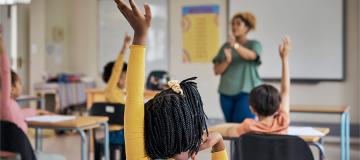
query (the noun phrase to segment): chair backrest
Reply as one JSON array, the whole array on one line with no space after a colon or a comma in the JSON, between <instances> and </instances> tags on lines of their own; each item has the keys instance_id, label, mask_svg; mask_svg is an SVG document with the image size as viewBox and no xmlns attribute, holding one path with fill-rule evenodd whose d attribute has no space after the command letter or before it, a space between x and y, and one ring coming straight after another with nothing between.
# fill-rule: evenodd
<instances>
[{"instance_id":1,"label":"chair backrest","mask_svg":"<svg viewBox=\"0 0 360 160\"><path fill-rule=\"evenodd\" d=\"M36 160L35 154L30 142L28 138L22 130L15 124L11 122L1 120L0 123L0 134L1 138L0 143L1 143L0 148L1 151L6 151L11 152L18 153L21 155L21 159L24 160Z\"/></svg>"},{"instance_id":2,"label":"chair backrest","mask_svg":"<svg viewBox=\"0 0 360 160\"><path fill-rule=\"evenodd\" d=\"M256 134L246 134L241 136L240 141L240 153L241 160L314 160L312 153L307 143L302 139L300 137L287 135L278 135Z\"/></svg>"},{"instance_id":3,"label":"chair backrest","mask_svg":"<svg viewBox=\"0 0 360 160\"><path fill-rule=\"evenodd\" d=\"M161 70L155 70L151 72L150 73L147 78L146 84L146 88L150 90L161 90L160 85L163 85L163 83L167 83L170 79L168 72ZM151 83L151 77L153 77L160 81L158 85L155 85ZM163 81L165 82L162 82Z\"/></svg>"},{"instance_id":4,"label":"chair backrest","mask_svg":"<svg viewBox=\"0 0 360 160\"><path fill-rule=\"evenodd\" d=\"M97 102L95 104L94 102L89 112L90 115L95 116L107 116L109 119L108 123L111 124L123 125L124 123L124 112L125 106L124 104L116 103Z\"/></svg>"}]
</instances>

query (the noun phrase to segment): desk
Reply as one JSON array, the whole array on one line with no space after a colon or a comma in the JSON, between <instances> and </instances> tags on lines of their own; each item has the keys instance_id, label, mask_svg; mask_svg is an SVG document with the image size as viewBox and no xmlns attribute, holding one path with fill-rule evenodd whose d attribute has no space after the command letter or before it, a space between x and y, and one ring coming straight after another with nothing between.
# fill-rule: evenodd
<instances>
[{"instance_id":1,"label":"desk","mask_svg":"<svg viewBox=\"0 0 360 160\"><path fill-rule=\"evenodd\" d=\"M38 96L22 95L16 99L16 102L20 104L32 102L30 101L36 101L40 103L40 109L43 110L45 109L45 99L42 97Z\"/></svg>"},{"instance_id":2,"label":"desk","mask_svg":"<svg viewBox=\"0 0 360 160\"><path fill-rule=\"evenodd\" d=\"M106 101L104 89L87 89L86 92L87 98L86 105L88 110L90 109L93 103L98 102L104 102ZM157 93L160 93L157 91L145 90L144 93L144 99L145 101L150 99L154 97Z\"/></svg>"},{"instance_id":3,"label":"desk","mask_svg":"<svg viewBox=\"0 0 360 160\"><path fill-rule=\"evenodd\" d=\"M341 116L341 144L341 160L349 160L350 158L350 123L349 106L323 106L303 105L291 105L290 110L290 112L295 113L302 113L323 114L337 114Z\"/></svg>"},{"instance_id":4,"label":"desk","mask_svg":"<svg viewBox=\"0 0 360 160\"><path fill-rule=\"evenodd\" d=\"M85 93L86 89L90 88L94 88L95 84L95 82L76 82L74 83L37 83L34 85L35 91L38 94L43 96L47 94L54 94L55 96L55 108L56 112L63 110L70 106L75 106L80 105L86 102L86 95Z\"/></svg>"},{"instance_id":5,"label":"desk","mask_svg":"<svg viewBox=\"0 0 360 160\"><path fill-rule=\"evenodd\" d=\"M103 126L104 130L105 138L105 143L104 147L105 153L105 159L108 160L109 158L109 138L108 134L109 130L107 122L108 121L108 117L89 116L87 117L77 117L76 119L72 120L65 121L52 123L50 122L40 122L32 121L28 122L29 127L31 128L35 128L36 130L41 129L48 129L69 130L75 130L79 132L80 134L82 143L81 148L81 159L83 160L87 160L87 139L86 135L85 130L90 130L98 127ZM42 150L42 144L39 132L36 132L35 137L36 135L35 146L36 150Z\"/></svg>"},{"instance_id":6,"label":"desk","mask_svg":"<svg viewBox=\"0 0 360 160\"><path fill-rule=\"evenodd\" d=\"M227 123L218 125L210 127L209 126L209 131L214 131L218 132L223 136L224 140L237 141L241 139L238 137L229 136L228 133L228 129L229 129L235 125L239 124L237 123ZM300 137L306 142L310 145L315 146L319 151L319 156L320 160L323 160L325 157L325 153L323 145L323 137L315 136L298 136ZM328 128L313 128L315 129L322 133L324 136L328 134L330 131L330 129ZM230 149L230 153L233 153L234 151L232 147Z\"/></svg>"}]
</instances>

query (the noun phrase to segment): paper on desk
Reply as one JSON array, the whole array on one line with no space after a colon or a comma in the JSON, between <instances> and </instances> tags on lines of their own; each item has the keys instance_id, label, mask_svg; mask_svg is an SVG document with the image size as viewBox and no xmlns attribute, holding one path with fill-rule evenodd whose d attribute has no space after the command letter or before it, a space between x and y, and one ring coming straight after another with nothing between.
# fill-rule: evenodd
<instances>
[{"instance_id":1,"label":"paper on desk","mask_svg":"<svg viewBox=\"0 0 360 160\"><path fill-rule=\"evenodd\" d=\"M298 127L290 126L288 129L288 133L289 135L302 136L324 136L324 134L317 130L312 127Z\"/></svg>"},{"instance_id":2,"label":"paper on desk","mask_svg":"<svg viewBox=\"0 0 360 160\"><path fill-rule=\"evenodd\" d=\"M75 119L77 117L73 116L69 116L55 115L44 115L42 116L38 116L30 117L26 118L26 121L43 122L51 122L51 123L64 121L71 120Z\"/></svg>"}]
</instances>

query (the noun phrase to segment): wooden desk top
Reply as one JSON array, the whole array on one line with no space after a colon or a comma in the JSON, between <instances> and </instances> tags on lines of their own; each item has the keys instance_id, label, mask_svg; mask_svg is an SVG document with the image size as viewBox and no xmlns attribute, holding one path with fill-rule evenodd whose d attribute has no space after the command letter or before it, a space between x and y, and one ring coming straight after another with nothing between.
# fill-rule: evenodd
<instances>
[{"instance_id":1,"label":"wooden desk top","mask_svg":"<svg viewBox=\"0 0 360 160\"><path fill-rule=\"evenodd\" d=\"M125 127L121 125L109 125L109 131L119 131L123 129Z\"/></svg>"},{"instance_id":2,"label":"wooden desk top","mask_svg":"<svg viewBox=\"0 0 360 160\"><path fill-rule=\"evenodd\" d=\"M319 142L319 141L321 137L313 136L299 136L306 142ZM330 130L329 128L313 128L319 131L320 132L325 135L329 134Z\"/></svg>"},{"instance_id":3,"label":"wooden desk top","mask_svg":"<svg viewBox=\"0 0 360 160\"><path fill-rule=\"evenodd\" d=\"M224 124L218 125L211 127L209 127L209 131L215 131L220 133L225 139L228 138L236 138L234 137L227 136L227 130L231 127L239 123L226 123ZM306 142L317 142L319 141L321 137L314 136L316 137L310 136L299 136ZM330 131L330 129L328 128L313 128L319 131L325 135L327 135Z\"/></svg>"},{"instance_id":4,"label":"wooden desk top","mask_svg":"<svg viewBox=\"0 0 360 160\"><path fill-rule=\"evenodd\" d=\"M19 96L16 100L17 101L25 101L36 100L40 100L41 98L42 97L27 95L23 95Z\"/></svg>"},{"instance_id":5,"label":"wooden desk top","mask_svg":"<svg viewBox=\"0 0 360 160\"><path fill-rule=\"evenodd\" d=\"M69 120L60 122L39 122L33 121L27 122L30 128L68 128L72 129L81 128L88 128L88 129L97 127L98 125L99 127L99 123L108 121L108 117L94 116L86 116L82 117L77 117L77 118L73 120Z\"/></svg>"},{"instance_id":6,"label":"wooden desk top","mask_svg":"<svg viewBox=\"0 0 360 160\"><path fill-rule=\"evenodd\" d=\"M349 106L332 106L308 105L291 105L290 108L290 112L295 112L312 113L341 113L348 112L349 110Z\"/></svg>"},{"instance_id":7,"label":"wooden desk top","mask_svg":"<svg viewBox=\"0 0 360 160\"><path fill-rule=\"evenodd\" d=\"M94 89L87 89L86 92L88 95L96 94L101 95L101 94L105 94L104 91L104 89L92 88ZM145 90L144 93L144 99L150 99L154 97L158 92L159 94L159 91Z\"/></svg>"}]
</instances>

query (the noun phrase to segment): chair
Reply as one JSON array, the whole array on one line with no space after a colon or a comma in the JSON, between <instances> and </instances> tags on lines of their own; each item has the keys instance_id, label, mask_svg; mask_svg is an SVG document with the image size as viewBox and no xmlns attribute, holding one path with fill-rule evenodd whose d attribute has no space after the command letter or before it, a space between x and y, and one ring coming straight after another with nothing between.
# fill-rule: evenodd
<instances>
[{"instance_id":1,"label":"chair","mask_svg":"<svg viewBox=\"0 0 360 160\"><path fill-rule=\"evenodd\" d=\"M15 124L11 122L1 120L0 123L0 128L1 141L0 150L3 151L18 153L20 154L22 160L36 160L35 154L30 142L28 138L24 132Z\"/></svg>"},{"instance_id":2,"label":"chair","mask_svg":"<svg viewBox=\"0 0 360 160\"><path fill-rule=\"evenodd\" d=\"M245 160L314 160L312 153L307 143L302 139L300 137L287 135L278 135L256 134L246 134L241 136L238 145L240 152L236 155L236 159Z\"/></svg>"},{"instance_id":3,"label":"chair","mask_svg":"<svg viewBox=\"0 0 360 160\"><path fill-rule=\"evenodd\" d=\"M165 89L161 86L168 84L167 83L170 79L168 72L161 70L157 70L153 71L148 75L146 83L146 89L153 90L162 90ZM152 83L151 81L151 77L154 77L157 82L157 84Z\"/></svg>"},{"instance_id":4,"label":"chair","mask_svg":"<svg viewBox=\"0 0 360 160\"><path fill-rule=\"evenodd\" d=\"M95 104L94 102L89 112L89 115L94 116L106 116L109 118L108 122L109 126L114 125L123 125L124 123L124 111L125 107L124 104L114 103L96 102ZM103 154L102 148L103 150L104 140L102 139L96 139L96 132L94 132L93 136L95 152L94 157L95 160L100 160ZM110 158L111 160L115 159L115 151L118 149L122 150L121 151L121 159L125 159L125 149L124 145L115 143L110 143ZM117 131L112 131L115 132L119 132Z\"/></svg>"}]
</instances>

